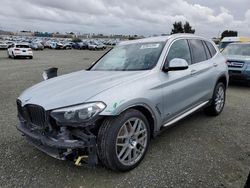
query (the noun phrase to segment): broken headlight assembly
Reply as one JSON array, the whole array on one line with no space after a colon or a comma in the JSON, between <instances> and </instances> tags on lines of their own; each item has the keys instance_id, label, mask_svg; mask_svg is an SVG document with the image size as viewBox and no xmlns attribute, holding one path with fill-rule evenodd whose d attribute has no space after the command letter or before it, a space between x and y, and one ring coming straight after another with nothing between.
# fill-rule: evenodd
<instances>
[{"instance_id":1,"label":"broken headlight assembly","mask_svg":"<svg viewBox=\"0 0 250 188\"><path fill-rule=\"evenodd\" d=\"M74 106L62 108L54 110L51 112L51 116L60 124L77 124L85 122L90 120L96 116L106 108L106 105L102 102L94 102L92 103L88 103Z\"/></svg>"}]
</instances>

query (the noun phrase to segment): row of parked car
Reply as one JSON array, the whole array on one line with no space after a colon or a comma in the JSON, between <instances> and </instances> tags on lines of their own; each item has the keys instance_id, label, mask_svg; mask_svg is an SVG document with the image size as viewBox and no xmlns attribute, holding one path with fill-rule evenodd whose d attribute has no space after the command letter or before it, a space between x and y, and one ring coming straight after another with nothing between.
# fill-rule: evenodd
<instances>
[{"instance_id":1,"label":"row of parked car","mask_svg":"<svg viewBox=\"0 0 250 188\"><path fill-rule=\"evenodd\" d=\"M80 40L76 41L69 39L61 39L49 38L29 37L15 37L11 38L6 36L5 40L0 41L0 49L8 49L11 45L16 44L28 44L31 49L36 50L44 50L45 48L54 49L66 49L64 50L71 49L78 49L83 50L81 49L98 50L102 50L106 49L107 45L115 45L120 42L119 41L118 39L96 39Z\"/></svg>"},{"instance_id":2,"label":"row of parked car","mask_svg":"<svg viewBox=\"0 0 250 188\"><path fill-rule=\"evenodd\" d=\"M48 41L32 41L31 43L25 42L18 42L20 43L13 42L9 42L11 41L6 42L0 41L0 49L8 49L11 45L16 44L27 44L31 49L36 50L44 50L45 48L52 49L66 49L64 50L71 49L81 49L98 50L102 50L106 49L106 45L100 42L95 41L81 42L66 42Z\"/></svg>"}]
</instances>

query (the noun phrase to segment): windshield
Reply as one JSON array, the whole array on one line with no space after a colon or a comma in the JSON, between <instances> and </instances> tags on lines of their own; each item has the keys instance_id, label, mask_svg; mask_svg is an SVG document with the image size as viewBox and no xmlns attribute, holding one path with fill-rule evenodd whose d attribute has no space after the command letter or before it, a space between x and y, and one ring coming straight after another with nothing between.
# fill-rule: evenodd
<instances>
[{"instance_id":1,"label":"windshield","mask_svg":"<svg viewBox=\"0 0 250 188\"><path fill-rule=\"evenodd\" d=\"M124 45L115 47L115 48L108 53L95 64L91 69L92 70L97 70L118 71L126 71L147 70L152 69L157 63L158 60L165 44L165 42L159 42L155 43L141 43Z\"/></svg>"},{"instance_id":2,"label":"windshield","mask_svg":"<svg viewBox=\"0 0 250 188\"><path fill-rule=\"evenodd\" d=\"M235 55L246 56L250 56L250 44L230 44L232 45L228 45L222 53L225 55Z\"/></svg>"}]
</instances>

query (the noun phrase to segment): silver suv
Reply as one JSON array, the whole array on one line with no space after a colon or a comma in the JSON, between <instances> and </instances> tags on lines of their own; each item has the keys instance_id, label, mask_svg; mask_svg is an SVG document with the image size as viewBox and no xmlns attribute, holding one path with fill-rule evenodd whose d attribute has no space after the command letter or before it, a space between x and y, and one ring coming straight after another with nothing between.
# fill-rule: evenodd
<instances>
[{"instance_id":1,"label":"silver suv","mask_svg":"<svg viewBox=\"0 0 250 188\"><path fill-rule=\"evenodd\" d=\"M123 42L103 56L88 69L54 78L42 82L26 90L17 100L19 123L17 127L26 137L33 144L39 149L56 158L64 160L69 159L74 161L77 166L85 162L92 165L100 162L110 169L121 171L127 171L132 169L140 163L146 153L150 139L154 137L163 129L175 123L201 108L205 108L205 112L211 115L217 115L222 112L225 102L225 93L228 83L228 70L225 58L219 52L215 45L207 39L193 35L182 34L160 37L156 37Z\"/></svg>"}]
</instances>

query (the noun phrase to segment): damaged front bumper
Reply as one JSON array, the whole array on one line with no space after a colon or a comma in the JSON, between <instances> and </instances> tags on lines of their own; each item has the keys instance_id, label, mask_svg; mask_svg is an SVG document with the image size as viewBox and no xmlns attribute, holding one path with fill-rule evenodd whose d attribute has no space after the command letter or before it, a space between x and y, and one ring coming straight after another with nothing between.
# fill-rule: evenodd
<instances>
[{"instance_id":1,"label":"damaged front bumper","mask_svg":"<svg viewBox=\"0 0 250 188\"><path fill-rule=\"evenodd\" d=\"M29 124L30 123L20 121L16 128L25 135L27 140L40 150L53 157L62 160L70 159L79 162L79 157L84 158L86 163L90 165L95 165L98 161L96 146L96 136L90 133L91 132L85 133L83 129L74 128L70 129L66 127L61 127L59 132L53 134L47 133L44 129L40 129Z\"/></svg>"}]
</instances>

